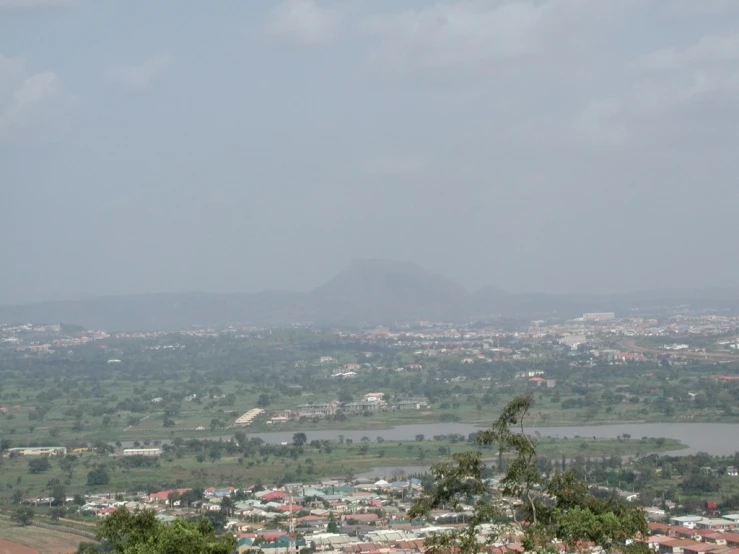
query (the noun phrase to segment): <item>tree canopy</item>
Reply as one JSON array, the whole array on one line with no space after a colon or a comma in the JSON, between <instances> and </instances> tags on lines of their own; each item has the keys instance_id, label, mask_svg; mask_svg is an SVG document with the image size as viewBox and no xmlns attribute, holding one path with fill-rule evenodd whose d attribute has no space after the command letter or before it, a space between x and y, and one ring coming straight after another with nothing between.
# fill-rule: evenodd
<instances>
[{"instance_id":1,"label":"tree canopy","mask_svg":"<svg viewBox=\"0 0 739 554\"><path fill-rule=\"evenodd\" d=\"M177 519L167 525L157 519L154 510L145 510L137 512L130 512L125 509L118 509L99 524L97 538L109 544L113 552L120 554L229 554L236 549L236 540L229 534L217 536L211 523L206 518L195 521Z\"/></svg>"},{"instance_id":2,"label":"tree canopy","mask_svg":"<svg viewBox=\"0 0 739 554\"><path fill-rule=\"evenodd\" d=\"M300 447L304 446L307 442L307 437L305 433L302 432L298 432L293 434L293 445L296 447Z\"/></svg>"},{"instance_id":3,"label":"tree canopy","mask_svg":"<svg viewBox=\"0 0 739 554\"><path fill-rule=\"evenodd\" d=\"M30 525L36 515L33 509L29 507L20 507L14 512L13 516L13 520L23 526Z\"/></svg>"},{"instance_id":4,"label":"tree canopy","mask_svg":"<svg viewBox=\"0 0 739 554\"><path fill-rule=\"evenodd\" d=\"M555 552L559 550L558 543L564 543L570 550L577 550L584 546L598 545L604 549L632 553L648 552L646 545L633 539L649 534L643 510L617 498L597 498L572 472L566 471L549 477L537 464L536 441L525 433L524 420L532 404L532 396L518 396L508 404L489 430L478 433L477 442L480 447L497 447L499 458L512 457L500 482L491 479L492 471L485 463L479 450L454 454L451 461L432 467L433 487L420 498L410 511L411 517L418 517L438 508L460 511L462 504L474 504L473 514L467 527L461 530L435 534L427 543L427 552L433 554L447 552L474 553L484 551L485 545L495 541L508 525L519 526L523 531L522 545L527 552Z\"/></svg>"}]
</instances>

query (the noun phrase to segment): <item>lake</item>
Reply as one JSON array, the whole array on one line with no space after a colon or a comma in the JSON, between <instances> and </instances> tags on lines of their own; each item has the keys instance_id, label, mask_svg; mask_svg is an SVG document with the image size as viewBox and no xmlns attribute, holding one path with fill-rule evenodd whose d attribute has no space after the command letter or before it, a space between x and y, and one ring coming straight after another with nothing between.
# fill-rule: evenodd
<instances>
[{"instance_id":1,"label":"lake","mask_svg":"<svg viewBox=\"0 0 739 554\"><path fill-rule=\"evenodd\" d=\"M739 450L739 423L624 423L620 424L544 427L533 427L526 429L529 434L539 433L543 436L572 438L577 436L584 437L615 438L624 434L630 435L632 440L638 440L644 437L657 438L661 437L675 439L687 444L688 448L664 454L684 455L705 452L712 455L732 455ZM316 430L306 431L307 440L325 440L338 441L339 434L358 443L364 436L375 442L378 436L388 440L414 440L416 436L422 434L426 439L430 439L435 435L461 434L465 436L482 429L474 424L466 423L444 423L404 425L382 430ZM247 433L248 437L258 437L271 444L278 444L282 442L291 442L295 431ZM202 437L213 440L233 438L233 434L217 437ZM134 441L123 441L122 446L131 447ZM168 439L161 443L170 443Z\"/></svg>"},{"instance_id":2,"label":"lake","mask_svg":"<svg viewBox=\"0 0 739 554\"><path fill-rule=\"evenodd\" d=\"M689 447L674 453L683 455L706 452L712 455L730 455L739 450L739 424L727 423L624 423L616 424L587 426L533 427L526 430L531 434L539 433L543 436L570 438L577 436L586 437L615 438L624 434L630 435L633 441L644 437L677 439ZM436 424L424 424L404 425L382 430L363 431L359 430L334 430L306 431L307 440L326 440L337 441L340 434L358 443L365 436L374 442L379 435L386 440L412 440L421 433L427 440L436 435L461 434L466 436L481 429L473 424L457 423L440 423ZM261 438L269 443L291 442L294 432L251 433L247 436Z\"/></svg>"}]
</instances>

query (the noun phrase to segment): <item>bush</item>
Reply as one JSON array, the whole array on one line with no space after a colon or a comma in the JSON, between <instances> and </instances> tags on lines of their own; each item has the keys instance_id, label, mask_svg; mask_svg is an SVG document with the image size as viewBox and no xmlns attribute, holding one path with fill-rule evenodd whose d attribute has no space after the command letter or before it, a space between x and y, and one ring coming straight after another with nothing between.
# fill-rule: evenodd
<instances>
[{"instance_id":1,"label":"bush","mask_svg":"<svg viewBox=\"0 0 739 554\"><path fill-rule=\"evenodd\" d=\"M13 519L21 525L24 526L30 525L35 515L34 509L27 507L21 507L16 510L13 515Z\"/></svg>"},{"instance_id":2,"label":"bush","mask_svg":"<svg viewBox=\"0 0 739 554\"><path fill-rule=\"evenodd\" d=\"M42 473L51 469L51 463L47 457L36 458L30 459L28 463L29 473L36 474Z\"/></svg>"},{"instance_id":3,"label":"bush","mask_svg":"<svg viewBox=\"0 0 739 554\"><path fill-rule=\"evenodd\" d=\"M110 481L110 477L107 471L104 467L99 467L88 472L87 479L87 485L92 486L107 485Z\"/></svg>"}]
</instances>

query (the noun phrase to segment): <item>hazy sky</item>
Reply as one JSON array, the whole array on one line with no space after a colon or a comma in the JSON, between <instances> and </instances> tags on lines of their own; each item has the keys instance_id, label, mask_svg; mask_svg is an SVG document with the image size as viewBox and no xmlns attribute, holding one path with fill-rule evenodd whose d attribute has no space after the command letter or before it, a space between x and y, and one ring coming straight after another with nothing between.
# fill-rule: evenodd
<instances>
[{"instance_id":1,"label":"hazy sky","mask_svg":"<svg viewBox=\"0 0 739 554\"><path fill-rule=\"evenodd\" d=\"M462 281L470 289L489 283L514 291L621 291L657 287L737 286L739 221L739 0L716 0L326 1L0 0L0 303L76 297L85 294L193 291L254 291L269 288L307 289L323 282L354 258L373 257L409 260Z\"/></svg>"}]
</instances>

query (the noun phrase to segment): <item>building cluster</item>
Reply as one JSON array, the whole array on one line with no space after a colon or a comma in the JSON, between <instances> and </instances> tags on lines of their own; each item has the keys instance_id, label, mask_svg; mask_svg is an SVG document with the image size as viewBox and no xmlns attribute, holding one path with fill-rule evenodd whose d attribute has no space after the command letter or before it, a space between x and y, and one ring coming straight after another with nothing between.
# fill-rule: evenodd
<instances>
[{"instance_id":1,"label":"building cluster","mask_svg":"<svg viewBox=\"0 0 739 554\"><path fill-rule=\"evenodd\" d=\"M464 511L433 510L424 519L410 520L406 513L422 491L422 483L416 478L394 480L359 479L354 481L325 480L317 483L268 488L258 491L211 487L204 490L202 496L192 497L193 489L185 488L125 496L119 493L88 495L80 511L103 519L122 507L129 510L154 509L159 520L170 522L176 518L223 511L227 513L226 530L237 538L240 553L258 548L265 552L281 554L298 551L306 547L317 551L347 554L424 553L425 540L432 534L463 527L472 515L473 506L463 506ZM491 546L502 552L507 549L521 550L521 532L514 525L502 525L498 528L499 542ZM493 526L480 527L480 542L485 540ZM25 501L31 503L43 503L49 499L38 498Z\"/></svg>"},{"instance_id":2,"label":"building cluster","mask_svg":"<svg viewBox=\"0 0 739 554\"><path fill-rule=\"evenodd\" d=\"M157 518L165 522L216 512L225 514L225 529L237 539L239 553L256 549L275 554L287 554L305 549L340 554L419 554L424 552L427 538L431 535L465 527L474 514L472 505L462 505L456 512L436 508L420 519L409 519L408 511L423 491L422 482L415 478L375 479L362 478L351 481L335 480L261 488L212 487L196 492L189 488L183 488L131 495L113 492L87 496L79 511L104 519L120 508L131 510L154 509ZM668 516L658 508L647 508L647 516L654 521L649 523L650 536L638 538L647 544L651 550L660 554L739 554L739 514L731 513L719 516L707 502L707 508L713 516ZM487 551L499 554L512 550L523 552L521 528L514 520L510 511L513 499L502 498L501 506L509 521L483 525L478 530L478 539ZM25 500L29 503L45 503L50 499L36 498ZM562 554L569 550L564 544L554 545ZM624 500L634 501L623 492ZM490 542L491 531L495 539Z\"/></svg>"},{"instance_id":3,"label":"building cluster","mask_svg":"<svg viewBox=\"0 0 739 554\"><path fill-rule=\"evenodd\" d=\"M391 329L383 327L368 330L336 331L336 336L365 344L387 346L415 354L415 362L389 366L377 361L370 349L353 361L342 360L330 355L322 355L314 360L305 360L295 363L303 367L310 366L327 371L335 379L351 379L368 370L417 371L424 367L418 358L456 356L466 363L482 363L503 360L523 360L540 358L555 350L588 351L594 356L620 363L638 362L663 355L697 355L705 352L706 347L691 347L685 337L718 337L710 349L736 356L739 349L739 317L685 312L687 313L665 314L660 319L607 312L593 312L568 320L557 318L535 320L514 329L493 323L482 325L422 321L409 324L398 324ZM270 336L271 330L245 326L183 330L178 333L164 332L132 332L110 333L66 327L62 325L0 325L0 346L41 355L97 341L111 356L108 363L117 364L125 362L114 348L109 348L104 339L148 341L144 349L161 350L178 350L186 347L184 340L178 341L176 336L202 338L221 337L254 341ZM639 348L628 344L647 338L661 340L652 348Z\"/></svg>"},{"instance_id":4,"label":"building cluster","mask_svg":"<svg viewBox=\"0 0 739 554\"><path fill-rule=\"evenodd\" d=\"M264 553L287 554L306 548L321 552L341 554L423 554L429 535L465 527L473 515L473 506L462 505L458 511L432 510L425 518L409 519L408 511L423 490L421 481L414 478L397 478L393 480L361 478L353 481L327 480L311 483L259 488L210 487L196 493L190 487L129 495L111 492L87 496L79 511L103 519L122 507L131 511L153 508L158 519L165 522L216 512L225 513L225 530L235 535L240 553L261 548ZM660 508L647 508L649 535L637 538L658 554L739 554L739 513L718 514L716 502L706 502L706 515L669 516ZM521 527L513 520L480 526L477 538L488 552L499 554L512 550L523 552ZM49 498L31 498L26 503L49 503ZM555 549L562 553L570 551L563 543ZM586 551L600 551L592 544ZM622 495L628 501L633 501L626 492ZM510 499L503 499L504 505L510 506ZM490 542L491 531L496 538Z\"/></svg>"},{"instance_id":5,"label":"building cluster","mask_svg":"<svg viewBox=\"0 0 739 554\"><path fill-rule=\"evenodd\" d=\"M277 424L305 418L311 419L332 416L342 413L346 415L395 411L400 410L418 410L428 407L428 402L426 398L405 397L394 400L387 400L383 392L371 392L365 394L361 400L348 402L343 402L336 400L320 403L311 403L301 404L292 409L278 411L271 418L266 421L267 424Z\"/></svg>"},{"instance_id":6,"label":"building cluster","mask_svg":"<svg viewBox=\"0 0 739 554\"><path fill-rule=\"evenodd\" d=\"M644 540L652 551L661 554L739 554L739 513L728 513L720 516L708 517L693 515L669 517L669 523L653 522L649 523L650 536ZM716 502L706 502L708 512L715 514ZM660 519L665 518L663 513Z\"/></svg>"}]
</instances>

